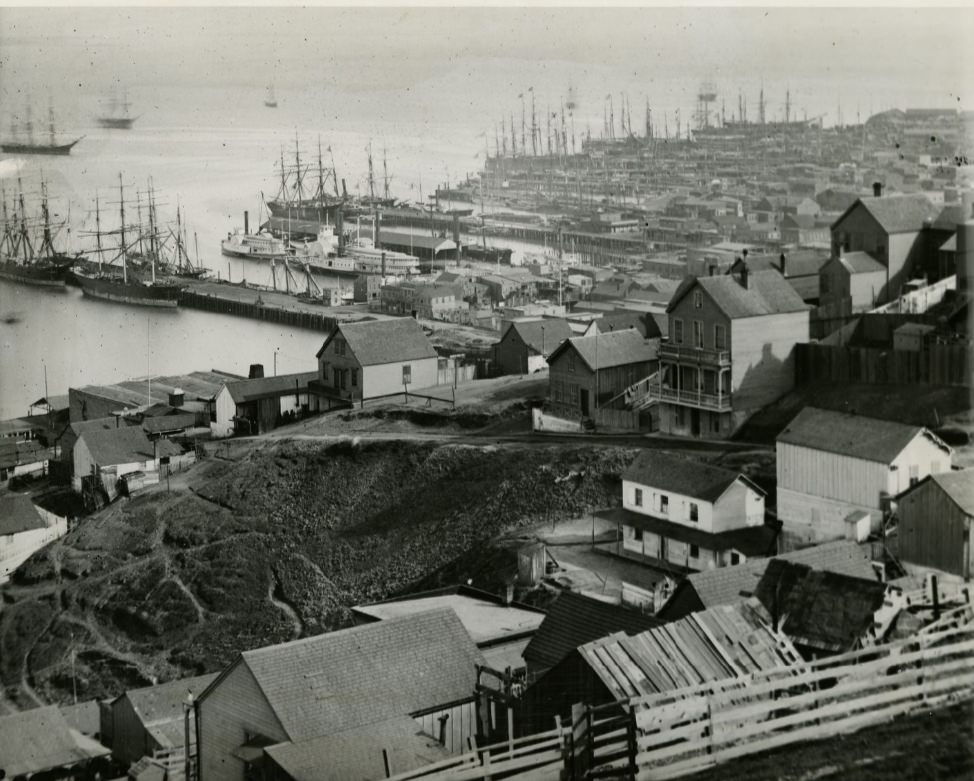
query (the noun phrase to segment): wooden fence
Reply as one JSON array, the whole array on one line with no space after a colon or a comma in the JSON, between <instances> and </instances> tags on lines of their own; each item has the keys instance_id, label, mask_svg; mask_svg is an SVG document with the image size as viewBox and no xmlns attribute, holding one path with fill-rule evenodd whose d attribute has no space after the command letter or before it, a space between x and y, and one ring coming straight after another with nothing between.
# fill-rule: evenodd
<instances>
[{"instance_id":1,"label":"wooden fence","mask_svg":"<svg viewBox=\"0 0 974 781\"><path fill-rule=\"evenodd\" d=\"M816 381L843 383L889 384L924 384L972 386L972 365L970 348L965 345L931 345L918 352L887 349L861 348L810 343L796 344L796 382L800 384Z\"/></svg>"},{"instance_id":2,"label":"wooden fence","mask_svg":"<svg viewBox=\"0 0 974 781\"><path fill-rule=\"evenodd\" d=\"M742 678L733 678L594 707L574 706L570 726L556 721L555 730L473 750L461 756L391 777L397 781L482 781L517 777L534 781L621 778L642 780L678 778L740 757L796 743L832 738L903 716L974 697L974 608L968 603L946 610L938 621L908 639L824 659L761 671Z\"/></svg>"}]
</instances>

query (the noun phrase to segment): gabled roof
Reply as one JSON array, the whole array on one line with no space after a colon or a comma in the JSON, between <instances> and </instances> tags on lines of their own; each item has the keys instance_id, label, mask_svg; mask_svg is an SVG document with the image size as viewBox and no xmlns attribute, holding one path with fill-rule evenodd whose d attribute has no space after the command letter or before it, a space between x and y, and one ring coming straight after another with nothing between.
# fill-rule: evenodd
<instances>
[{"instance_id":1,"label":"gabled roof","mask_svg":"<svg viewBox=\"0 0 974 781\"><path fill-rule=\"evenodd\" d=\"M962 224L967 217L963 204L959 203L944 205L933 222L931 227L938 230L944 230L955 231L958 225Z\"/></svg>"},{"instance_id":2,"label":"gabled roof","mask_svg":"<svg viewBox=\"0 0 974 781\"><path fill-rule=\"evenodd\" d=\"M918 489L920 485L924 485L928 481L935 483L966 515L974 517L974 468L933 474L901 493L898 498L903 497Z\"/></svg>"},{"instance_id":3,"label":"gabled roof","mask_svg":"<svg viewBox=\"0 0 974 781\"><path fill-rule=\"evenodd\" d=\"M737 565L722 567L689 574L678 586L668 603L676 604L677 594L682 591L692 589L704 609L723 604L733 604L753 594L771 559L767 558L753 558ZM775 556L775 558L807 565L814 568L864 579L874 576L868 553L853 541L839 540ZM660 611L661 616L666 617L666 604Z\"/></svg>"},{"instance_id":4,"label":"gabled roof","mask_svg":"<svg viewBox=\"0 0 974 781\"><path fill-rule=\"evenodd\" d=\"M629 328L634 328L642 334L644 338L653 339L661 336L660 329L654 318L647 313L632 311L617 311L606 314L602 317L595 320L596 326L600 333L605 333L622 330Z\"/></svg>"},{"instance_id":5,"label":"gabled roof","mask_svg":"<svg viewBox=\"0 0 974 781\"><path fill-rule=\"evenodd\" d=\"M46 524L33 503L27 495L12 493L0 497L0 536L20 533L27 531L46 528Z\"/></svg>"},{"instance_id":6,"label":"gabled roof","mask_svg":"<svg viewBox=\"0 0 974 781\"><path fill-rule=\"evenodd\" d=\"M770 615L772 622L778 617L780 629L796 643L827 651L839 652L853 649L857 643L873 625L875 614L883 604L888 586L873 579L869 580L813 569L803 564L774 559L769 562L754 594Z\"/></svg>"},{"instance_id":7,"label":"gabled roof","mask_svg":"<svg viewBox=\"0 0 974 781\"><path fill-rule=\"evenodd\" d=\"M174 720L183 721L183 706L190 692L197 698L219 675L214 673L195 677L174 680L162 684L129 690L112 702L117 702L124 698L128 699L144 725L149 726Z\"/></svg>"},{"instance_id":8,"label":"gabled roof","mask_svg":"<svg viewBox=\"0 0 974 781\"><path fill-rule=\"evenodd\" d=\"M96 429L82 432L79 436L79 441L84 442L87 446L94 463L100 466L110 466L119 464L148 461L154 457L155 451L152 444L139 426L125 426L119 428L103 430Z\"/></svg>"},{"instance_id":9,"label":"gabled roof","mask_svg":"<svg viewBox=\"0 0 974 781\"><path fill-rule=\"evenodd\" d=\"M110 754L110 750L69 727L57 706L53 705L24 711L0 718L0 747L3 751L0 757L0 766L10 779L65 767Z\"/></svg>"},{"instance_id":10,"label":"gabled roof","mask_svg":"<svg viewBox=\"0 0 974 781\"><path fill-rule=\"evenodd\" d=\"M699 499L712 504L734 483L739 480L752 490L763 496L767 493L741 473L653 449L647 449L642 451L623 474L621 478L658 489Z\"/></svg>"},{"instance_id":11,"label":"gabled roof","mask_svg":"<svg viewBox=\"0 0 974 781\"><path fill-rule=\"evenodd\" d=\"M686 278L668 304L667 313L672 312L681 299L698 284L710 297L722 312L731 319L805 311L809 308L778 271L767 270L748 273L748 285L746 289L737 276L725 275Z\"/></svg>"},{"instance_id":12,"label":"gabled roof","mask_svg":"<svg viewBox=\"0 0 974 781\"><path fill-rule=\"evenodd\" d=\"M434 738L423 733L416 721L408 717L397 717L380 723L293 743L283 743L265 748L265 752L285 773L293 781L360 781L386 778L383 751L386 752L394 772L401 773L416 769L450 757L449 752Z\"/></svg>"},{"instance_id":13,"label":"gabled roof","mask_svg":"<svg viewBox=\"0 0 974 781\"><path fill-rule=\"evenodd\" d=\"M355 358L361 366L377 365L438 357L436 352L419 323L414 318L404 317L385 320L365 321L353 323L342 323L328 337L315 357L320 357L327 346L339 332L345 339Z\"/></svg>"},{"instance_id":14,"label":"gabled roof","mask_svg":"<svg viewBox=\"0 0 974 781\"><path fill-rule=\"evenodd\" d=\"M887 234L919 231L923 229L925 220L934 220L941 208L932 203L924 194L916 194L898 194L875 197L861 197L844 212L833 224L833 229L860 204L877 222Z\"/></svg>"},{"instance_id":15,"label":"gabled roof","mask_svg":"<svg viewBox=\"0 0 974 781\"><path fill-rule=\"evenodd\" d=\"M577 651L615 699L620 699L669 691L708 682L747 676L758 671L785 667L800 658L791 642L739 607L726 605L713 608L629 637L620 633L586 644Z\"/></svg>"},{"instance_id":16,"label":"gabled roof","mask_svg":"<svg viewBox=\"0 0 974 781\"><path fill-rule=\"evenodd\" d=\"M547 354L551 354L560 343L571 336L572 331L567 321L556 318L533 321L521 322L516 321L511 323L509 329L513 329L525 344L539 354L543 351Z\"/></svg>"},{"instance_id":17,"label":"gabled roof","mask_svg":"<svg viewBox=\"0 0 974 781\"><path fill-rule=\"evenodd\" d=\"M816 217L810 214L803 214L795 213L786 215L782 220L780 227L785 228L797 228L803 230L808 230L816 228Z\"/></svg>"},{"instance_id":18,"label":"gabled roof","mask_svg":"<svg viewBox=\"0 0 974 781\"><path fill-rule=\"evenodd\" d=\"M637 329L623 329L625 330L566 339L549 357L549 364L565 351L573 348L590 369L603 369L655 360L658 356L658 340L646 340Z\"/></svg>"},{"instance_id":19,"label":"gabled roof","mask_svg":"<svg viewBox=\"0 0 974 781\"><path fill-rule=\"evenodd\" d=\"M886 267L872 256L869 252L862 251L845 253L837 257L836 261L845 267L851 274L855 274L877 272L885 272Z\"/></svg>"},{"instance_id":20,"label":"gabled roof","mask_svg":"<svg viewBox=\"0 0 974 781\"><path fill-rule=\"evenodd\" d=\"M542 667L552 667L581 645L620 631L631 635L659 626L662 622L658 619L635 610L617 605L609 604L597 599L566 591L561 593L551 606L546 617L525 650L523 656L528 663Z\"/></svg>"},{"instance_id":21,"label":"gabled roof","mask_svg":"<svg viewBox=\"0 0 974 781\"><path fill-rule=\"evenodd\" d=\"M794 418L777 437L777 442L794 445L886 464L890 464L916 436L923 434L948 453L952 453L952 449L923 427L858 415L810 407L806 407Z\"/></svg>"},{"instance_id":22,"label":"gabled roof","mask_svg":"<svg viewBox=\"0 0 974 781\"><path fill-rule=\"evenodd\" d=\"M299 391L307 391L309 382L316 379L318 375L316 371L297 373L268 377L247 379L228 382L226 387L235 403L239 404L266 398L271 398Z\"/></svg>"},{"instance_id":23,"label":"gabled roof","mask_svg":"<svg viewBox=\"0 0 974 781\"><path fill-rule=\"evenodd\" d=\"M486 662L452 609L442 608L425 613L387 620L240 653L239 663L246 665L288 737L295 742L383 721L393 716L406 715L472 696L476 680L475 665Z\"/></svg>"}]
</instances>

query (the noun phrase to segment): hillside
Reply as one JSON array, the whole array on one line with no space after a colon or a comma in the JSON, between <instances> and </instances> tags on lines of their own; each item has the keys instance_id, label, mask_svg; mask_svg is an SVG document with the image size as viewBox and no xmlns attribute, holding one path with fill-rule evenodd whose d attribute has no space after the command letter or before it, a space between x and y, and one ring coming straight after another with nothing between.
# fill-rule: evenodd
<instances>
[{"instance_id":1,"label":"hillside","mask_svg":"<svg viewBox=\"0 0 974 781\"><path fill-rule=\"evenodd\" d=\"M0 623L0 675L8 697L30 705L36 697L50 702L69 701L76 684L78 700L114 695L125 688L221 668L239 651L343 626L349 622L349 607L361 601L379 599L408 588L446 567L461 577L475 576L475 585L496 586L464 568L499 535L557 516L574 517L589 509L617 503L619 475L634 455L628 448L586 446L478 446L413 442L338 443L326 446L314 441L282 441L258 445L235 461L212 458L175 481L169 494L164 483L147 494L112 505L30 560L5 590Z\"/></svg>"}]
</instances>

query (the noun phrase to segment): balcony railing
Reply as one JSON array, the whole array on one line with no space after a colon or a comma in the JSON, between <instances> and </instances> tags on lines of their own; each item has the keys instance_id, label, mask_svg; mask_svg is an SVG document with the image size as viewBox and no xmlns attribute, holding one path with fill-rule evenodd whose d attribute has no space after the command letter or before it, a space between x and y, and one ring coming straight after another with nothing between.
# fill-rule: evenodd
<instances>
[{"instance_id":1,"label":"balcony railing","mask_svg":"<svg viewBox=\"0 0 974 781\"><path fill-rule=\"evenodd\" d=\"M694 390L680 389L657 385L652 388L651 393L662 402L668 402L696 408L720 412L725 411L730 411L732 407L730 393L717 395Z\"/></svg>"},{"instance_id":2,"label":"balcony railing","mask_svg":"<svg viewBox=\"0 0 974 781\"><path fill-rule=\"evenodd\" d=\"M731 366L731 354L729 350L714 350L692 347L688 345L675 344L671 342L662 342L659 349L659 358L664 361L668 360L686 363L706 364L717 366Z\"/></svg>"}]
</instances>

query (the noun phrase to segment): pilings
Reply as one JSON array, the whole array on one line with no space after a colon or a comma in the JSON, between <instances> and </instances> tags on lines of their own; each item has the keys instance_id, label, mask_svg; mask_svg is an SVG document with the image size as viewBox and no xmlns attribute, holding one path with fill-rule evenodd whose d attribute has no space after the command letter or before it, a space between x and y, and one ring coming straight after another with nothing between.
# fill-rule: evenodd
<instances>
[{"instance_id":1,"label":"pilings","mask_svg":"<svg viewBox=\"0 0 974 781\"><path fill-rule=\"evenodd\" d=\"M287 309L262 303L259 298L254 302L222 297L216 294L199 292L187 289L180 293L179 306L215 313L244 317L272 323L328 333L334 329L338 322L335 317L322 313Z\"/></svg>"}]
</instances>

